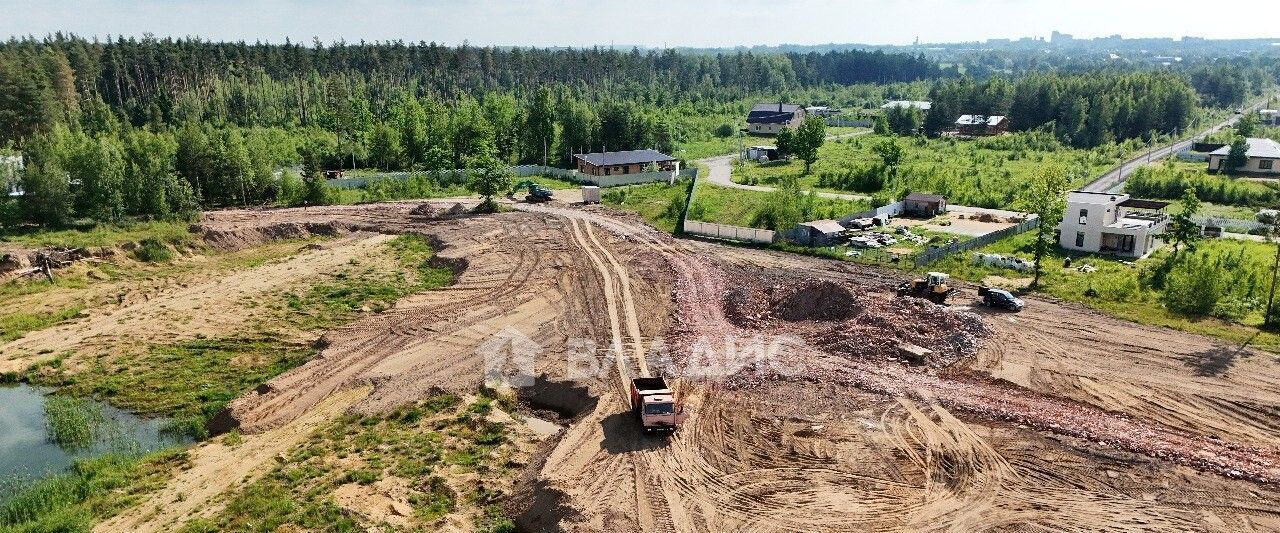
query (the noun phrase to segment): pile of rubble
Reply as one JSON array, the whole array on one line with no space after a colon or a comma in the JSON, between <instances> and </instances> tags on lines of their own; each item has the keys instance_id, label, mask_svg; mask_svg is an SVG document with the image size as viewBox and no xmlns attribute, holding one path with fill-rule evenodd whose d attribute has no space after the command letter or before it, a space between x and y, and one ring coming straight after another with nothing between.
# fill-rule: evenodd
<instances>
[{"instance_id":1,"label":"pile of rubble","mask_svg":"<svg viewBox=\"0 0 1280 533\"><path fill-rule=\"evenodd\" d=\"M917 298L886 299L866 294L868 288L849 283L818 279L778 276L743 275L739 279L763 279L763 283L741 283L727 290L723 302L725 316L733 325L749 330L794 335L832 355L857 360L896 359L902 345L916 345L932 352L925 363L934 367L946 367L977 353L980 343L992 333L976 314L948 309Z\"/></svg>"}]
</instances>

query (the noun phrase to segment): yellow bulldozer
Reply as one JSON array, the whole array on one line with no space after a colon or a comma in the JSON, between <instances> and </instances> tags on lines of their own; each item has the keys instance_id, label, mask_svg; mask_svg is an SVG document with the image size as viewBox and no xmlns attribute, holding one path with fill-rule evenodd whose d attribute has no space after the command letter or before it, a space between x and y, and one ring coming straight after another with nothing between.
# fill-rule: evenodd
<instances>
[{"instance_id":1,"label":"yellow bulldozer","mask_svg":"<svg viewBox=\"0 0 1280 533\"><path fill-rule=\"evenodd\" d=\"M947 298L955 290L948 285L949 275L944 273L936 272L929 272L925 277L903 282L897 286L897 297L909 296L927 299L937 304L944 304Z\"/></svg>"}]
</instances>

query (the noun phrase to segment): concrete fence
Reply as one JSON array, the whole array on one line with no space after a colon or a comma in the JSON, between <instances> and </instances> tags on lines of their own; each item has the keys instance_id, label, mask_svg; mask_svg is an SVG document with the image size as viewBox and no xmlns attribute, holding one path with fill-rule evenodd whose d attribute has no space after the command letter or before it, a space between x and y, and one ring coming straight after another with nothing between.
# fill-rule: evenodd
<instances>
[{"instance_id":1,"label":"concrete fence","mask_svg":"<svg viewBox=\"0 0 1280 533\"><path fill-rule=\"evenodd\" d=\"M582 174L577 171L541 165L517 165L508 168L519 178L534 176L551 176L569 181L606 187L665 181L681 178L696 176L698 169L694 167L682 169L678 173L668 172L656 172L603 176L593 176ZM457 181L465 181L467 176L465 169L436 171L390 172L328 180L326 183L331 187L346 189L356 189L366 187L370 181L387 179L400 180L410 179L419 176L425 176L431 178L447 178Z\"/></svg>"},{"instance_id":2,"label":"concrete fence","mask_svg":"<svg viewBox=\"0 0 1280 533\"><path fill-rule=\"evenodd\" d=\"M683 224L683 231L688 234L706 237L760 244L769 244L773 242L775 237L775 231L687 220Z\"/></svg>"},{"instance_id":3,"label":"concrete fence","mask_svg":"<svg viewBox=\"0 0 1280 533\"><path fill-rule=\"evenodd\" d=\"M915 255L914 259L916 266L920 267L949 255L981 247L999 240L1031 230L1039 226L1040 218L1030 218L1015 225L965 241L922 251Z\"/></svg>"},{"instance_id":4,"label":"concrete fence","mask_svg":"<svg viewBox=\"0 0 1280 533\"><path fill-rule=\"evenodd\" d=\"M881 207L861 212L849 214L839 219L839 222L844 225L855 219L868 218L873 218L884 215L897 216L901 215L904 211L904 202L898 201Z\"/></svg>"},{"instance_id":5,"label":"concrete fence","mask_svg":"<svg viewBox=\"0 0 1280 533\"><path fill-rule=\"evenodd\" d=\"M827 126L838 127L872 127L873 123L870 119L853 119L834 117L830 118L826 118L824 122Z\"/></svg>"}]
</instances>

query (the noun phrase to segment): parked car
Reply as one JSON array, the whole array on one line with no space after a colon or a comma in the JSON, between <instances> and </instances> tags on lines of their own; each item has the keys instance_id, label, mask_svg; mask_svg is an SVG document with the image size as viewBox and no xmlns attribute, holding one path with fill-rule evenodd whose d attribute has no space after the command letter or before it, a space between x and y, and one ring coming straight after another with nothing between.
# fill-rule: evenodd
<instances>
[{"instance_id":1,"label":"parked car","mask_svg":"<svg viewBox=\"0 0 1280 533\"><path fill-rule=\"evenodd\" d=\"M1006 290L986 287L979 287L978 291L981 305L991 307L1004 309L1015 312L1021 311L1025 305L1024 301L1016 297Z\"/></svg>"}]
</instances>

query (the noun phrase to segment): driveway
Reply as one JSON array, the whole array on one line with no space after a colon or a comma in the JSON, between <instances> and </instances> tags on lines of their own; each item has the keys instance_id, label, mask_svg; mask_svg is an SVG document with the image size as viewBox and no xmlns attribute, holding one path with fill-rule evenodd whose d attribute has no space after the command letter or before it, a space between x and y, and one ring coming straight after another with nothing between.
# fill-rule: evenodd
<instances>
[{"instance_id":1,"label":"driveway","mask_svg":"<svg viewBox=\"0 0 1280 533\"><path fill-rule=\"evenodd\" d=\"M700 160L696 161L709 167L708 180L714 185L724 187L761 192L771 192L777 189L773 187L741 184L733 182L731 178L732 162L740 156L734 153ZM870 200L870 196L854 194L846 194L826 192L815 192L819 197L844 200L859 201ZM871 132L871 130L861 131L837 135L829 135L826 139L830 141L864 135Z\"/></svg>"},{"instance_id":2,"label":"driveway","mask_svg":"<svg viewBox=\"0 0 1280 533\"><path fill-rule=\"evenodd\" d=\"M1154 149L1150 153L1144 154L1126 161L1121 165L1100 176L1080 189L1089 192L1107 192L1119 188L1123 183L1123 177L1130 174L1139 167L1171 156L1179 152L1190 148L1196 140L1231 126L1235 124L1243 115L1234 115L1208 128L1194 136L1169 145ZM1263 108L1264 102L1260 102L1249 108L1250 112Z\"/></svg>"}]
</instances>

